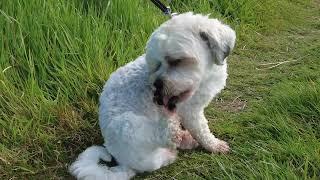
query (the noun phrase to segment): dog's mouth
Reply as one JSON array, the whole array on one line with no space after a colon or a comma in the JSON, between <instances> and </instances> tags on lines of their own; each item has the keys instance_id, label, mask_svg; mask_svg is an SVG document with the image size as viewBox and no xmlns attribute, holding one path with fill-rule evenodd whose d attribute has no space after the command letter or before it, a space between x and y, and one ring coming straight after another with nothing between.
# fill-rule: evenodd
<instances>
[{"instance_id":1,"label":"dog's mouth","mask_svg":"<svg viewBox=\"0 0 320 180\"><path fill-rule=\"evenodd\" d=\"M177 95L171 95L173 96L167 95L162 95L160 91L156 90L154 93L154 96L153 101L157 104L161 106L164 106L165 109L171 113L173 113L175 112L177 103L181 102L185 100L192 95L192 90L187 90Z\"/></svg>"}]
</instances>

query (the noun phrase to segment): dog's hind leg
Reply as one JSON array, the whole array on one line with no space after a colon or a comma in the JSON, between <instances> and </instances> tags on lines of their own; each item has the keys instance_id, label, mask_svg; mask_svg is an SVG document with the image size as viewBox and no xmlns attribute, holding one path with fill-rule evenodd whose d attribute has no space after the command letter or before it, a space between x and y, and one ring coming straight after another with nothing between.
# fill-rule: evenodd
<instances>
[{"instance_id":1,"label":"dog's hind leg","mask_svg":"<svg viewBox=\"0 0 320 180\"><path fill-rule=\"evenodd\" d=\"M106 140L105 145L109 152L116 160L119 165L127 167L139 172L152 171L160 168L174 162L176 156L176 152L170 138L170 134L167 128L166 123L154 121L150 121L146 116L141 116L131 112L126 112L126 113L113 117L113 120L101 131Z\"/></svg>"},{"instance_id":2,"label":"dog's hind leg","mask_svg":"<svg viewBox=\"0 0 320 180\"><path fill-rule=\"evenodd\" d=\"M158 169L164 166L166 166L174 162L176 158L177 154L177 151L175 150L170 149L166 148L158 148L150 154L148 155L146 155L146 157L142 162L141 164L143 164L143 169L140 169L140 171L148 171L150 172Z\"/></svg>"}]
</instances>

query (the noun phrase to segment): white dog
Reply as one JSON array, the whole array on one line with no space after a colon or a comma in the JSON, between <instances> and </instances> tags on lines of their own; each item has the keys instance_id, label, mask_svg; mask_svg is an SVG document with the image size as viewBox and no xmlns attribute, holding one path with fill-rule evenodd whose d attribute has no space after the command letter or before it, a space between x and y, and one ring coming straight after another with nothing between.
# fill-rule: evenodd
<instances>
[{"instance_id":1,"label":"white dog","mask_svg":"<svg viewBox=\"0 0 320 180\"><path fill-rule=\"evenodd\" d=\"M114 180L123 179L129 179L139 172L154 171L175 161L177 154L176 148L191 149L200 144L208 151L225 153L229 151L229 147L227 143L217 138L211 133L204 115L204 109L209 103L226 85L227 73L227 67L226 58L234 47L236 35L234 31L228 26L215 19L210 19L206 16L185 13L176 16L164 23L151 35L146 48L146 53L134 61L120 68L111 75L105 86L100 98L99 120L102 133L105 140L105 147L95 146L90 147L79 155L78 159L70 166L70 172L79 179L97 179L101 180L108 179ZM112 155L119 165L112 168L99 164L99 160L110 161ZM183 129L180 124L186 129Z\"/></svg>"}]
</instances>

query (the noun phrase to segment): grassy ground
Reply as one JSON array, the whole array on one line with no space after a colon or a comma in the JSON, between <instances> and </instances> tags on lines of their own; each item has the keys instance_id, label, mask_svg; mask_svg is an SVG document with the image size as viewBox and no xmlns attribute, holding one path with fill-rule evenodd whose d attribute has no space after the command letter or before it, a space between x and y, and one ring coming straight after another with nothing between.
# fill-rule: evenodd
<instances>
[{"instance_id":1,"label":"grassy ground","mask_svg":"<svg viewBox=\"0 0 320 180\"><path fill-rule=\"evenodd\" d=\"M76 156L88 146L102 142L97 122L98 97L103 84L113 70L143 53L146 40L152 31L165 19L153 5L141 0L119 0L115 1L101 0L2 0L0 4L0 179L61 179L70 178L66 171L68 164L74 160ZM320 0L264 0L200 0L173 1L172 6L179 12L190 10L203 13L211 13L211 17L217 17L232 25L237 31L238 39L236 48L229 60L229 79L227 87L223 92L206 110L212 131L219 137L229 142L233 152L227 156L210 154L201 149L191 151L181 152L176 163L153 173L140 175L136 179L303 179L318 179L320 175L320 42Z\"/></svg>"}]
</instances>

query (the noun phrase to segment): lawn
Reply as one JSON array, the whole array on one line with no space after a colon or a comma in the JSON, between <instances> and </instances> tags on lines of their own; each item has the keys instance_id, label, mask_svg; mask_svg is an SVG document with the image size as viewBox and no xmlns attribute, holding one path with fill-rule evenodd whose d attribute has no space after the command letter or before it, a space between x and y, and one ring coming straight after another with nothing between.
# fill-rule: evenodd
<instances>
[{"instance_id":1,"label":"lawn","mask_svg":"<svg viewBox=\"0 0 320 180\"><path fill-rule=\"evenodd\" d=\"M66 169L81 151L90 145L103 143L97 121L98 99L104 83L115 69L134 59L144 52L145 43L154 29L167 19L150 1L138 0L0 0L0 179L70 179ZM190 151L182 151L174 164L154 172L138 175L137 179L320 179L320 0L187 0L183 1L173 0L171 5L176 12L192 11L205 14L218 18L231 25L237 32L237 45L229 60L229 77L226 89L214 100L206 110L206 115L209 120L210 127L216 136L229 142L232 150L228 155L211 154L200 148Z\"/></svg>"}]
</instances>

